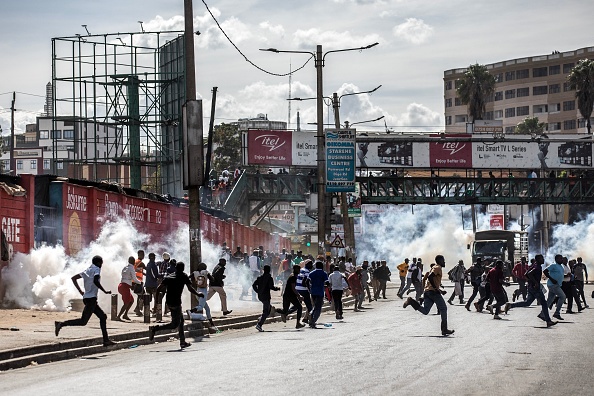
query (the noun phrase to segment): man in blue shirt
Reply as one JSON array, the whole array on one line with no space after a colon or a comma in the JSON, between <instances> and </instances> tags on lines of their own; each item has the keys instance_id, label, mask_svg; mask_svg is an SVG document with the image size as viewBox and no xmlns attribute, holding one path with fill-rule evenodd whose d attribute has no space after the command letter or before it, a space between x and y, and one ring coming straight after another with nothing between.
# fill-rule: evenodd
<instances>
[{"instance_id":1,"label":"man in blue shirt","mask_svg":"<svg viewBox=\"0 0 594 396\"><path fill-rule=\"evenodd\" d=\"M551 306L556 295L557 298L556 310L553 317L562 321L564 319L559 315L563 304L565 302L566 296L561 287L564 276L564 269L562 265L563 261L563 256L558 253L555 257L555 263L548 266L543 272L548 279L547 284L549 291L546 305Z\"/></svg>"},{"instance_id":2,"label":"man in blue shirt","mask_svg":"<svg viewBox=\"0 0 594 396\"><path fill-rule=\"evenodd\" d=\"M316 323L320 315L325 293L324 292L324 288L328 281L328 275L323 269L324 262L316 261L315 266L315 270L311 271L309 275L310 288L310 292L313 302L313 309L310 316L309 325L312 328L316 328Z\"/></svg>"}]
</instances>

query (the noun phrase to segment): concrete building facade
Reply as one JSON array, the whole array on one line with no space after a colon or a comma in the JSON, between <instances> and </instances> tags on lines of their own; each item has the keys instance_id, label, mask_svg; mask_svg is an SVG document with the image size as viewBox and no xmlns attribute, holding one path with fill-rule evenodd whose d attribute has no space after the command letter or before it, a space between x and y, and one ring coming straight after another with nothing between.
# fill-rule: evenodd
<instances>
[{"instance_id":1,"label":"concrete building facade","mask_svg":"<svg viewBox=\"0 0 594 396\"><path fill-rule=\"evenodd\" d=\"M587 133L586 122L578 111L575 90L570 90L567 78L573 67L582 59L594 59L594 46L565 52L554 51L550 54L509 60L485 65L491 74L495 76L496 82L495 93L487 100L485 120L502 120L504 133L513 133L516 125L528 117L538 117L539 121L546 123L546 131L550 133ZM466 132L466 123L470 121L467 112L467 105L462 104L456 93L456 81L463 78L466 68L446 70L444 76L445 133Z\"/></svg>"}]
</instances>

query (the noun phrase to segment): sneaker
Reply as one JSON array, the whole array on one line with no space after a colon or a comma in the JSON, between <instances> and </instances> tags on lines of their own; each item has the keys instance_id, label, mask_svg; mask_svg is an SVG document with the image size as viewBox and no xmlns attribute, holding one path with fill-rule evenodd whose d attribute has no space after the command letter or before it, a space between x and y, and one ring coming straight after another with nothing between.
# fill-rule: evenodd
<instances>
[{"instance_id":1,"label":"sneaker","mask_svg":"<svg viewBox=\"0 0 594 396\"><path fill-rule=\"evenodd\" d=\"M127 315L123 315L122 318L125 320L131 321L131 320Z\"/></svg>"},{"instance_id":2,"label":"sneaker","mask_svg":"<svg viewBox=\"0 0 594 396\"><path fill-rule=\"evenodd\" d=\"M571 310L566 310L566 314L575 314L575 311Z\"/></svg>"},{"instance_id":3,"label":"sneaker","mask_svg":"<svg viewBox=\"0 0 594 396\"><path fill-rule=\"evenodd\" d=\"M155 331L156 333L155 328L156 326L149 326L149 341L154 341Z\"/></svg>"},{"instance_id":4,"label":"sneaker","mask_svg":"<svg viewBox=\"0 0 594 396\"><path fill-rule=\"evenodd\" d=\"M264 331L260 325L258 323L255 327L257 331L258 330L259 332L263 332Z\"/></svg>"},{"instance_id":5,"label":"sneaker","mask_svg":"<svg viewBox=\"0 0 594 396\"><path fill-rule=\"evenodd\" d=\"M191 346L191 343L185 342L184 342L180 344L180 348L183 349Z\"/></svg>"},{"instance_id":6,"label":"sneaker","mask_svg":"<svg viewBox=\"0 0 594 396\"><path fill-rule=\"evenodd\" d=\"M283 323L286 323L287 319L287 315L283 313L281 313L280 315L281 317L281 321L282 319Z\"/></svg>"},{"instance_id":7,"label":"sneaker","mask_svg":"<svg viewBox=\"0 0 594 396\"><path fill-rule=\"evenodd\" d=\"M497 319L498 320L503 319L497 314L495 314L493 318L493 319Z\"/></svg>"},{"instance_id":8,"label":"sneaker","mask_svg":"<svg viewBox=\"0 0 594 396\"><path fill-rule=\"evenodd\" d=\"M504 312L506 315L511 307L511 304L510 303L506 303L504 307Z\"/></svg>"},{"instance_id":9,"label":"sneaker","mask_svg":"<svg viewBox=\"0 0 594 396\"><path fill-rule=\"evenodd\" d=\"M482 312L482 309L478 303L477 301L475 304L474 302L474 306L477 312Z\"/></svg>"},{"instance_id":10,"label":"sneaker","mask_svg":"<svg viewBox=\"0 0 594 396\"><path fill-rule=\"evenodd\" d=\"M134 311L135 315L140 317L143 316L142 312L138 310L136 310Z\"/></svg>"},{"instance_id":11,"label":"sneaker","mask_svg":"<svg viewBox=\"0 0 594 396\"><path fill-rule=\"evenodd\" d=\"M452 300L448 300L448 302L450 305L454 305L453 304Z\"/></svg>"},{"instance_id":12,"label":"sneaker","mask_svg":"<svg viewBox=\"0 0 594 396\"><path fill-rule=\"evenodd\" d=\"M62 323L58 321L55 321L55 336L58 336L62 326Z\"/></svg>"},{"instance_id":13,"label":"sneaker","mask_svg":"<svg viewBox=\"0 0 594 396\"><path fill-rule=\"evenodd\" d=\"M447 336L452 334L456 331L452 330L448 330L450 329L443 331L442 330L442 335L445 336Z\"/></svg>"},{"instance_id":14,"label":"sneaker","mask_svg":"<svg viewBox=\"0 0 594 396\"><path fill-rule=\"evenodd\" d=\"M559 315L561 314L557 314L557 313L553 315L553 317L560 320L565 320Z\"/></svg>"},{"instance_id":15,"label":"sneaker","mask_svg":"<svg viewBox=\"0 0 594 396\"><path fill-rule=\"evenodd\" d=\"M555 325L559 322L553 321L549 321L551 322L547 322L547 327L550 327Z\"/></svg>"},{"instance_id":16,"label":"sneaker","mask_svg":"<svg viewBox=\"0 0 594 396\"><path fill-rule=\"evenodd\" d=\"M585 304L587 305L584 305L584 308L589 308L589 305Z\"/></svg>"},{"instance_id":17,"label":"sneaker","mask_svg":"<svg viewBox=\"0 0 594 396\"><path fill-rule=\"evenodd\" d=\"M512 297L512 302L515 302L517 297L517 290L513 292Z\"/></svg>"},{"instance_id":18,"label":"sneaker","mask_svg":"<svg viewBox=\"0 0 594 396\"><path fill-rule=\"evenodd\" d=\"M109 339L103 342L103 346L106 347L112 346L117 344L117 343Z\"/></svg>"},{"instance_id":19,"label":"sneaker","mask_svg":"<svg viewBox=\"0 0 594 396\"><path fill-rule=\"evenodd\" d=\"M315 323L310 323L309 326L310 328L315 329L317 328L317 324Z\"/></svg>"},{"instance_id":20,"label":"sneaker","mask_svg":"<svg viewBox=\"0 0 594 396\"><path fill-rule=\"evenodd\" d=\"M472 310L470 308L470 303L466 303L465 306L466 310L468 311Z\"/></svg>"},{"instance_id":21,"label":"sneaker","mask_svg":"<svg viewBox=\"0 0 594 396\"><path fill-rule=\"evenodd\" d=\"M407 308L411 303L411 301L413 301L412 297L408 297L406 301L403 304L403 308Z\"/></svg>"},{"instance_id":22,"label":"sneaker","mask_svg":"<svg viewBox=\"0 0 594 396\"><path fill-rule=\"evenodd\" d=\"M543 316L542 312L536 316L543 321L546 321L545 317Z\"/></svg>"},{"instance_id":23,"label":"sneaker","mask_svg":"<svg viewBox=\"0 0 594 396\"><path fill-rule=\"evenodd\" d=\"M490 305L487 305L487 309L491 315L492 313L493 315L493 309L492 305L488 304Z\"/></svg>"},{"instance_id":24,"label":"sneaker","mask_svg":"<svg viewBox=\"0 0 594 396\"><path fill-rule=\"evenodd\" d=\"M223 315L225 315L225 316L233 312L232 310L227 310L229 311L223 311Z\"/></svg>"},{"instance_id":25,"label":"sneaker","mask_svg":"<svg viewBox=\"0 0 594 396\"><path fill-rule=\"evenodd\" d=\"M403 295L399 294L396 295L401 299L403 299ZM387 297L384 296L383 298L385 299Z\"/></svg>"},{"instance_id":26,"label":"sneaker","mask_svg":"<svg viewBox=\"0 0 594 396\"><path fill-rule=\"evenodd\" d=\"M299 329L305 327L305 325L301 323L298 322L295 327L297 329Z\"/></svg>"},{"instance_id":27,"label":"sneaker","mask_svg":"<svg viewBox=\"0 0 594 396\"><path fill-rule=\"evenodd\" d=\"M306 318L305 318L301 320L303 321L302 322L307 324L309 320Z\"/></svg>"}]
</instances>

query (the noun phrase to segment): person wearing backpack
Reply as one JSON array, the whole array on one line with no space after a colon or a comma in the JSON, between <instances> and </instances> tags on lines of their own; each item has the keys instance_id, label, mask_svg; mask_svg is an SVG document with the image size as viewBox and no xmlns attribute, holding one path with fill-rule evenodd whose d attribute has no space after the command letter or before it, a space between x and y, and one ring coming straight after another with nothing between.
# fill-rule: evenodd
<instances>
[{"instance_id":1,"label":"person wearing backpack","mask_svg":"<svg viewBox=\"0 0 594 396\"><path fill-rule=\"evenodd\" d=\"M264 331L262 327L266 319L273 309L271 305L271 299L270 290L280 291L280 288L274 285L274 281L271 275L271 269L269 265L265 265L263 268L263 274L256 278L252 285L253 290L257 293L258 299L262 302L263 306L262 314L255 328L260 332Z\"/></svg>"},{"instance_id":2,"label":"person wearing backpack","mask_svg":"<svg viewBox=\"0 0 594 396\"><path fill-rule=\"evenodd\" d=\"M212 327L216 332L217 329L213 322L211 312L205 296L207 295L208 284L208 280L209 276L211 276L207 269L207 265L204 263L198 263L197 270L192 273L193 280L196 282L196 289L198 292L203 294L203 296L198 298L198 305L192 309L188 311L188 317L191 319L190 313L197 313L202 314L205 310L207 319Z\"/></svg>"}]
</instances>

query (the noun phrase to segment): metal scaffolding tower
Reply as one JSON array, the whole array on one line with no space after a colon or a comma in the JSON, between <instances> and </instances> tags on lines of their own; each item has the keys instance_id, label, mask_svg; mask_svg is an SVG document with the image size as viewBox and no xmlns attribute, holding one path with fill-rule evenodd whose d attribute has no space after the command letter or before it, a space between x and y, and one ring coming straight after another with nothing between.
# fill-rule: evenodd
<instances>
[{"instance_id":1,"label":"metal scaffolding tower","mask_svg":"<svg viewBox=\"0 0 594 396\"><path fill-rule=\"evenodd\" d=\"M52 39L52 115L54 127L59 120L74 123L75 134L74 152L66 161L73 166L74 177L118 183L125 187L140 188L163 194L181 196L181 126L182 106L185 100L184 36L182 31L165 31L77 35ZM53 137L53 150L55 155L58 141ZM107 132L101 135L96 131L100 129Z\"/></svg>"}]
</instances>

